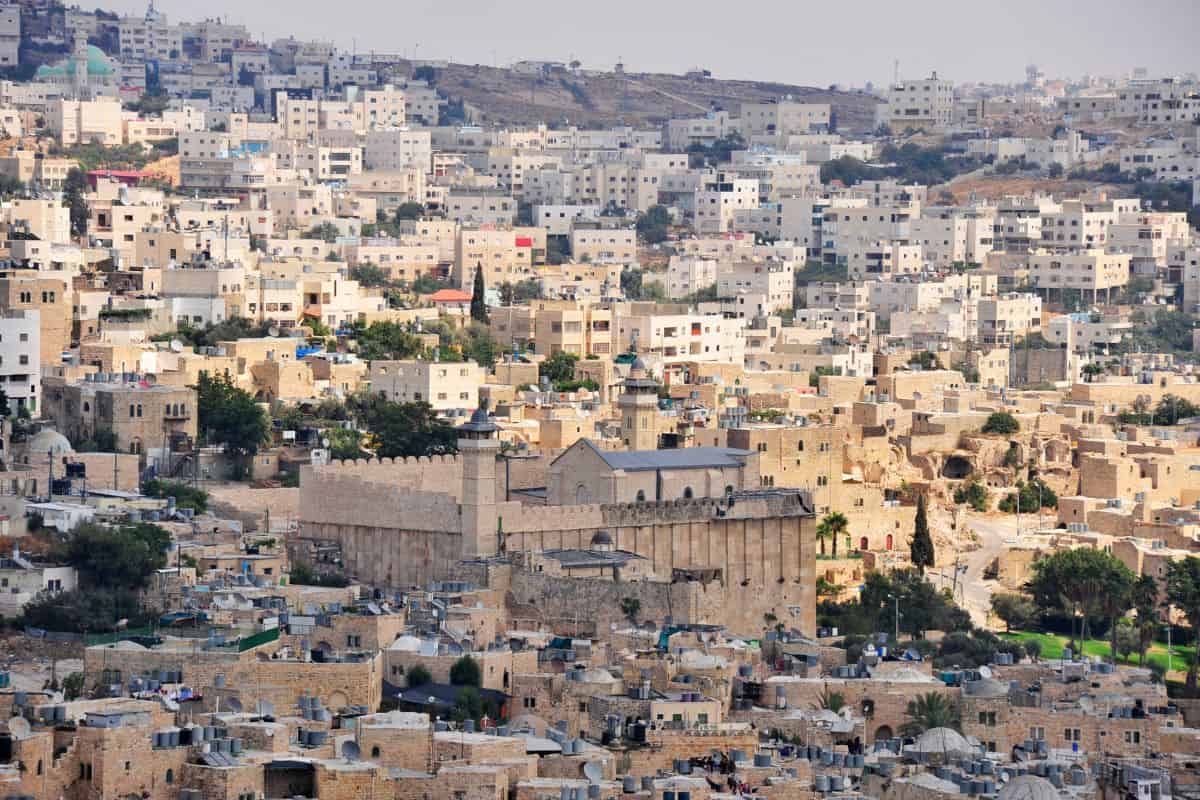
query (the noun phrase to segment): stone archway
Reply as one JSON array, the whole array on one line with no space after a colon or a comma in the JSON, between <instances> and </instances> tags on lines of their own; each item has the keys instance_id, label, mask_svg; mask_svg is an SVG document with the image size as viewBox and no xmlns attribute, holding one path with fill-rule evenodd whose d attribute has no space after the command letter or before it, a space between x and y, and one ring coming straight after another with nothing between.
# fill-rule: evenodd
<instances>
[{"instance_id":1,"label":"stone archway","mask_svg":"<svg viewBox=\"0 0 1200 800\"><path fill-rule=\"evenodd\" d=\"M887 725L881 725L874 731L873 741L882 741L894 738L894 733L892 728Z\"/></svg>"}]
</instances>

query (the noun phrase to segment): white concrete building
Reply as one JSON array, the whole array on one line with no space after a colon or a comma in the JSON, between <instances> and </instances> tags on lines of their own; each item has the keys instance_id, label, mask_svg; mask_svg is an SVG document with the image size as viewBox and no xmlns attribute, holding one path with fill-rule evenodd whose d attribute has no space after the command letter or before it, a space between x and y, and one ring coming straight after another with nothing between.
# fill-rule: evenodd
<instances>
[{"instance_id":1,"label":"white concrete building","mask_svg":"<svg viewBox=\"0 0 1200 800\"><path fill-rule=\"evenodd\" d=\"M6 311L0 317L0 388L7 397L10 411L15 412L24 407L34 416L38 415L41 405L41 368L40 311L36 310Z\"/></svg>"}]
</instances>

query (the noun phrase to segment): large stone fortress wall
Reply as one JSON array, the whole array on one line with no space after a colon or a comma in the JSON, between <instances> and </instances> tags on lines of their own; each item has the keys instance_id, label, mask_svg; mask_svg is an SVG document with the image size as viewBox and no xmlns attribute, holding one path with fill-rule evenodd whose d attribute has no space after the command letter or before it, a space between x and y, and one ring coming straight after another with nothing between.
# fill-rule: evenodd
<instances>
[{"instance_id":1,"label":"large stone fortress wall","mask_svg":"<svg viewBox=\"0 0 1200 800\"><path fill-rule=\"evenodd\" d=\"M608 531L617 549L630 551L650 560L656 580L706 582L702 596L708 599L685 615L693 621L732 625L743 631L758 631L768 610L789 625L810 633L815 632L815 540L813 516L797 494L783 492L740 495L732 506L714 499L600 505L534 506L500 500L492 503L495 514L494 550L473 552L464 534L461 457L351 463L309 468L302 473L300 517L303 537L335 541L340 545L348 573L367 584L403 588L461 576L463 559L558 549L587 549L595 532ZM717 578L702 579L680 570L719 570Z\"/></svg>"}]
</instances>

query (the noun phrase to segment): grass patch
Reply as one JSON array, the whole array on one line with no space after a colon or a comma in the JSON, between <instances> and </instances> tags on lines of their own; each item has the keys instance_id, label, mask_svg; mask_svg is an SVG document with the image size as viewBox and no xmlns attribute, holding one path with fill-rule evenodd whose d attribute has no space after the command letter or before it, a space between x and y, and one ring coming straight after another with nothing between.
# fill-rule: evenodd
<instances>
[{"instance_id":1,"label":"grass patch","mask_svg":"<svg viewBox=\"0 0 1200 800\"><path fill-rule=\"evenodd\" d=\"M1014 632L1000 634L1001 639L1023 642L1036 639L1041 645L1040 658L1051 660L1061 658L1063 649L1067 646L1069 637L1053 633ZM1172 645L1173 656L1171 666L1174 672L1185 672L1191 662L1194 652L1190 646ZM1083 643L1083 654L1090 657L1100 657L1107 660L1111 652L1108 640L1090 639ZM1151 643L1147 656L1147 663L1159 664L1163 670L1167 670L1168 658L1167 646L1163 643L1156 641ZM1118 655L1118 663L1135 666L1138 662L1137 654L1133 654L1127 658Z\"/></svg>"}]
</instances>

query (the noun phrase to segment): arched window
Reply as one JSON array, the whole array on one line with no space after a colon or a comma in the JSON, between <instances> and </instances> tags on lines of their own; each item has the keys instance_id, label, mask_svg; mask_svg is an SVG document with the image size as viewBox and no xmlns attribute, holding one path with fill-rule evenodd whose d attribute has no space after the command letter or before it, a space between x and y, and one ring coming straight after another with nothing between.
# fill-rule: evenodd
<instances>
[{"instance_id":1,"label":"arched window","mask_svg":"<svg viewBox=\"0 0 1200 800\"><path fill-rule=\"evenodd\" d=\"M893 549L893 535L889 533L886 537L885 544L885 548L889 551Z\"/></svg>"},{"instance_id":2,"label":"arched window","mask_svg":"<svg viewBox=\"0 0 1200 800\"><path fill-rule=\"evenodd\" d=\"M799 440L798 443L798 450L799 452L803 452L805 448L805 445L803 440Z\"/></svg>"},{"instance_id":3,"label":"arched window","mask_svg":"<svg viewBox=\"0 0 1200 800\"><path fill-rule=\"evenodd\" d=\"M375 758L380 756L380 748L377 746L373 746L371 752L371 757Z\"/></svg>"},{"instance_id":4,"label":"arched window","mask_svg":"<svg viewBox=\"0 0 1200 800\"><path fill-rule=\"evenodd\" d=\"M724 494L728 497L733 495L734 491L733 485L726 485L724 490Z\"/></svg>"},{"instance_id":5,"label":"arched window","mask_svg":"<svg viewBox=\"0 0 1200 800\"><path fill-rule=\"evenodd\" d=\"M590 503L591 499L590 491L586 485L581 483L577 485L575 492L575 502L580 505Z\"/></svg>"},{"instance_id":6,"label":"arched window","mask_svg":"<svg viewBox=\"0 0 1200 800\"><path fill-rule=\"evenodd\" d=\"M167 769L165 777L165 782L168 784L174 784L174 773L172 769Z\"/></svg>"},{"instance_id":7,"label":"arched window","mask_svg":"<svg viewBox=\"0 0 1200 800\"><path fill-rule=\"evenodd\" d=\"M865 551L869 549L868 537L864 536L860 538L859 550Z\"/></svg>"},{"instance_id":8,"label":"arched window","mask_svg":"<svg viewBox=\"0 0 1200 800\"><path fill-rule=\"evenodd\" d=\"M692 487L689 486L684 488L683 495L683 499L693 499L694 493Z\"/></svg>"},{"instance_id":9,"label":"arched window","mask_svg":"<svg viewBox=\"0 0 1200 800\"><path fill-rule=\"evenodd\" d=\"M646 501L646 496L644 490L638 490L636 497L636 502L642 503Z\"/></svg>"}]
</instances>

